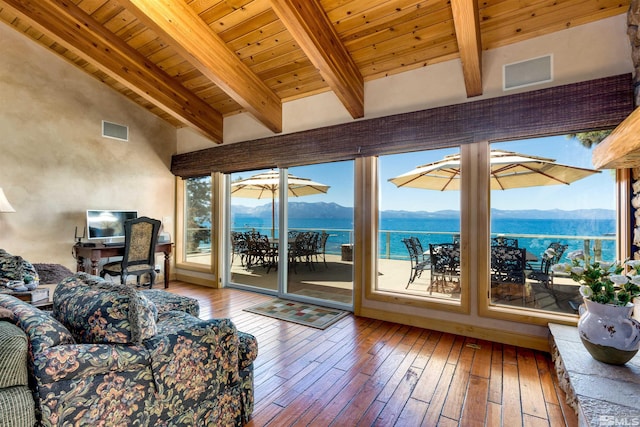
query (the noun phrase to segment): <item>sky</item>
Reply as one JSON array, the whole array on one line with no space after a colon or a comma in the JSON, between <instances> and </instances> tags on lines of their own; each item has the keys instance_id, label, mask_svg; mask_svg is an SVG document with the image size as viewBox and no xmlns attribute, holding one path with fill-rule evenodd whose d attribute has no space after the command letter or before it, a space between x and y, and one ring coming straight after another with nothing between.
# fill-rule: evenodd
<instances>
[{"instance_id":1,"label":"sky","mask_svg":"<svg viewBox=\"0 0 640 427\"><path fill-rule=\"evenodd\" d=\"M559 209L566 210L599 208L606 209L615 209L615 181L613 173L607 169L599 173L567 185L559 185L492 191L491 198L492 208L508 210L545 209ZM458 148L432 150L388 156L381 156L380 161L381 187L380 210L434 211L449 209L460 210L460 193L456 191L441 191L406 188L398 188L387 180L411 170L418 166L439 160L447 155L459 152ZM310 179L331 186L327 194L300 197L291 201L310 202L333 202L343 206L353 207L354 162L347 161L326 164L303 166L288 169L290 174ZM579 143L564 136L549 137L491 144L491 149L499 149L554 159L559 163L586 168L592 168L591 157L593 151L584 147ZM262 205L271 201L234 198L234 204L249 206ZM247 178L255 173L232 174L232 179Z\"/></svg>"}]
</instances>

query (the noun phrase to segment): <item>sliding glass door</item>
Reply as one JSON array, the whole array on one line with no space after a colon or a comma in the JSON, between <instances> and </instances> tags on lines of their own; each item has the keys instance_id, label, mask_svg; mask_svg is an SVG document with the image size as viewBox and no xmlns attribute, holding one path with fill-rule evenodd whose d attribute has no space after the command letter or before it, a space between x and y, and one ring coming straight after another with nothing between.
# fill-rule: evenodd
<instances>
[{"instance_id":1,"label":"sliding glass door","mask_svg":"<svg viewBox=\"0 0 640 427\"><path fill-rule=\"evenodd\" d=\"M230 255L229 264L229 279L231 284L276 293L278 289L278 278L276 260L273 254L274 235L278 235L274 225L278 223L278 200L277 185L279 180L277 171L265 170L255 170L247 172L230 174L230 194L229 237L230 247L228 251Z\"/></svg>"},{"instance_id":2,"label":"sliding glass door","mask_svg":"<svg viewBox=\"0 0 640 427\"><path fill-rule=\"evenodd\" d=\"M230 175L229 244L229 285L258 290L291 298L350 308L353 300L353 211L354 173L352 161L297 167L286 170L256 170L244 173L235 173Z\"/></svg>"},{"instance_id":3,"label":"sliding glass door","mask_svg":"<svg viewBox=\"0 0 640 427\"><path fill-rule=\"evenodd\" d=\"M288 249L288 264L285 294L293 298L304 298L319 300L339 306L343 305L351 307L353 302L353 239L354 161L339 162L290 168L287 177L289 190L287 200L287 231L286 242Z\"/></svg>"}]
</instances>

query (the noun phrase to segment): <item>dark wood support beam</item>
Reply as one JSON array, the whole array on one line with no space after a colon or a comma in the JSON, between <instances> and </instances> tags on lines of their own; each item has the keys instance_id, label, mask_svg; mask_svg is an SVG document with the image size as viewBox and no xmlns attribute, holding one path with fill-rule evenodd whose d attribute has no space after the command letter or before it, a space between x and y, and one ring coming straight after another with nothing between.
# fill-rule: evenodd
<instances>
[{"instance_id":1,"label":"dark wood support beam","mask_svg":"<svg viewBox=\"0 0 640 427\"><path fill-rule=\"evenodd\" d=\"M364 116L364 83L363 78L357 66L349 54L321 6L314 0L271 0L273 9L309 59L349 112L353 118L360 118Z\"/></svg>"},{"instance_id":2,"label":"dark wood support beam","mask_svg":"<svg viewBox=\"0 0 640 427\"><path fill-rule=\"evenodd\" d=\"M270 130L276 133L282 132L282 104L280 98L231 51L224 42L197 14L191 7L182 0L119 0L131 13L153 30L175 50Z\"/></svg>"},{"instance_id":3,"label":"dark wood support beam","mask_svg":"<svg viewBox=\"0 0 640 427\"><path fill-rule=\"evenodd\" d=\"M158 105L174 117L218 143L222 143L223 133L223 120L222 115L194 94L173 80L162 70L101 25L72 2L56 0L4 0L3 4L12 9L39 30L87 61L102 70L108 75L149 101Z\"/></svg>"}]
</instances>

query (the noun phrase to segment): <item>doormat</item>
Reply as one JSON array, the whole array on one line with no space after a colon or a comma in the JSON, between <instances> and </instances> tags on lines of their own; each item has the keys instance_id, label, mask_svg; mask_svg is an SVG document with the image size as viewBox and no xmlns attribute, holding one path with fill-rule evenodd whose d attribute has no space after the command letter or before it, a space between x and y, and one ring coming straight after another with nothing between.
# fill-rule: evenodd
<instances>
[{"instance_id":1,"label":"doormat","mask_svg":"<svg viewBox=\"0 0 640 427\"><path fill-rule=\"evenodd\" d=\"M340 310L321 307L310 304L296 302L279 299L269 301L243 309L245 311L278 319L316 328L321 329L325 329L347 315L347 311Z\"/></svg>"}]
</instances>

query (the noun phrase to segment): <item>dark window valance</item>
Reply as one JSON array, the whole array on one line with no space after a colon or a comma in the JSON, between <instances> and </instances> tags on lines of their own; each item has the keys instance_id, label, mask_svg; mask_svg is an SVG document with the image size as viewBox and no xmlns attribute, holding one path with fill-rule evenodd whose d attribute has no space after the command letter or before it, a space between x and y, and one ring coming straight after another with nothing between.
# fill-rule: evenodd
<instances>
[{"instance_id":1,"label":"dark window valance","mask_svg":"<svg viewBox=\"0 0 640 427\"><path fill-rule=\"evenodd\" d=\"M633 111L633 84L631 74L615 76L500 97L359 121L216 147L172 156L171 170L174 175L186 178L218 172L228 173L256 169L293 166L353 159L357 157L389 154L450 146L481 141L500 141L614 128Z\"/></svg>"}]
</instances>

